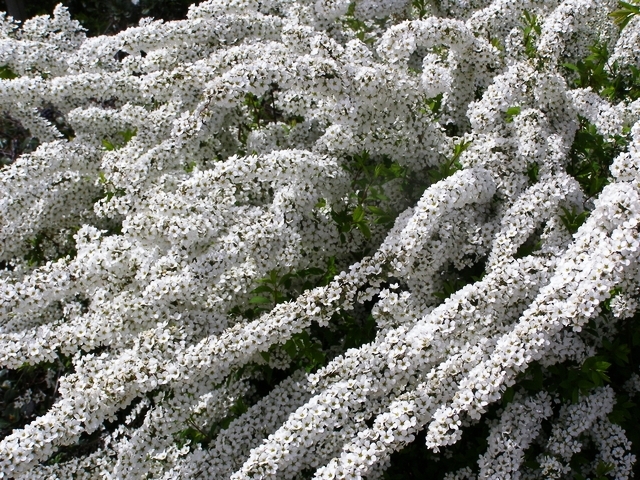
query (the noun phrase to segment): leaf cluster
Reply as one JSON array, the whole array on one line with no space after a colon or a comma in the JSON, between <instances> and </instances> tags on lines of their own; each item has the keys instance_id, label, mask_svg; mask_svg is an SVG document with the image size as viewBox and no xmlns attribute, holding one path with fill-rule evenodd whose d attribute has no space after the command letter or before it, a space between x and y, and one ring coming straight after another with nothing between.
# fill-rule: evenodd
<instances>
[{"instance_id":1,"label":"leaf cluster","mask_svg":"<svg viewBox=\"0 0 640 480\"><path fill-rule=\"evenodd\" d=\"M356 2L351 2L346 13L341 19L343 26L353 31L357 39L366 44L371 45L376 42L376 37L370 34L374 31L374 28L363 21L356 16L355 13ZM379 25L383 25L386 23L386 19L377 19L376 21Z\"/></svg>"},{"instance_id":2,"label":"leaf cluster","mask_svg":"<svg viewBox=\"0 0 640 480\"><path fill-rule=\"evenodd\" d=\"M575 234L588 217L590 212L586 210L582 212L577 212L574 206L570 211L566 207L562 207L563 213L560 217L561 220L566 229L572 234Z\"/></svg>"},{"instance_id":3,"label":"leaf cluster","mask_svg":"<svg viewBox=\"0 0 640 480\"><path fill-rule=\"evenodd\" d=\"M125 146L137 133L137 129L133 128L134 129L128 129L121 131L117 132L110 136L102 139L102 146L108 151L112 151L117 150Z\"/></svg>"},{"instance_id":4,"label":"leaf cluster","mask_svg":"<svg viewBox=\"0 0 640 480\"><path fill-rule=\"evenodd\" d=\"M190 445L192 448L200 444L203 448L207 448L220 432L227 429L234 420L246 412L249 408L243 399L239 398L231 407L228 414L223 418L211 423L208 427L199 426L196 418L192 415L187 421L187 427L174 435L178 448L182 448L185 445Z\"/></svg>"},{"instance_id":5,"label":"leaf cluster","mask_svg":"<svg viewBox=\"0 0 640 480\"><path fill-rule=\"evenodd\" d=\"M640 98L640 70L631 64L621 69L616 62L610 62L610 54L606 44L597 42L589 48L591 54L575 63L562 63L567 72L572 74L572 88L589 88L611 102L632 101Z\"/></svg>"},{"instance_id":6,"label":"leaf cluster","mask_svg":"<svg viewBox=\"0 0 640 480\"><path fill-rule=\"evenodd\" d=\"M99 172L98 182L103 188L103 192L102 196L93 199L94 203L101 200L108 202L115 197L119 197L123 196L127 193L124 189L117 187L109 180L105 176L104 172Z\"/></svg>"},{"instance_id":7,"label":"leaf cluster","mask_svg":"<svg viewBox=\"0 0 640 480\"><path fill-rule=\"evenodd\" d=\"M379 160L372 158L366 150L361 153L350 157L344 167L352 176L350 200L350 206L339 210L332 209L331 214L340 234L340 239L343 244L352 239L352 231L357 230L367 239L371 238L371 229L373 225L382 225L388 228L393 224L398 212L385 207L389 199L385 194L384 185L396 179L405 179L408 170L386 156L382 156ZM315 207L321 208L326 206L326 201L322 198Z\"/></svg>"},{"instance_id":8,"label":"leaf cluster","mask_svg":"<svg viewBox=\"0 0 640 480\"><path fill-rule=\"evenodd\" d=\"M539 20L536 15L526 10L525 10L521 18L522 25L520 27L523 34L523 42L526 56L531 59L537 58L537 50L536 43L541 33L541 26Z\"/></svg>"},{"instance_id":9,"label":"leaf cluster","mask_svg":"<svg viewBox=\"0 0 640 480\"><path fill-rule=\"evenodd\" d=\"M620 1L618 3L619 8L609 14L620 29L624 29L634 16L640 15L640 6L636 0L630 0L632 2Z\"/></svg>"},{"instance_id":10,"label":"leaf cluster","mask_svg":"<svg viewBox=\"0 0 640 480\"><path fill-rule=\"evenodd\" d=\"M328 277L333 278L335 270L335 258L331 257L328 261L325 269L313 267L296 271L292 271L282 274L280 269L272 269L267 276L258 280L259 286L251 290L252 295L248 302L248 308L237 306L230 310L229 314L233 316L242 316L250 320L254 319L262 313L270 310L278 304L294 299L302 292L324 283Z\"/></svg>"},{"instance_id":11,"label":"leaf cluster","mask_svg":"<svg viewBox=\"0 0 640 480\"><path fill-rule=\"evenodd\" d=\"M610 181L609 174L609 168L617 156L624 151L628 142L627 137L617 136L611 139L605 139L603 135L598 133L596 127L585 119L581 119L580 127L575 136L569 156L570 161L566 171L578 181L589 199L599 194Z\"/></svg>"},{"instance_id":12,"label":"leaf cluster","mask_svg":"<svg viewBox=\"0 0 640 480\"><path fill-rule=\"evenodd\" d=\"M441 163L437 168L433 169L428 172L431 182L435 183L454 174L456 172L462 169L460 161L461 154L468 149L472 142L463 140L459 143L455 144L453 154L450 158Z\"/></svg>"},{"instance_id":13,"label":"leaf cluster","mask_svg":"<svg viewBox=\"0 0 640 480\"><path fill-rule=\"evenodd\" d=\"M283 122L287 132L298 124L304 121L303 117L295 115L287 115L280 109L276 106L276 98L279 87L276 83L272 83L262 97L251 93L246 93L243 107L248 115L249 119L248 123L239 123L237 135L241 145L245 146L250 132L263 127L270 123Z\"/></svg>"}]
</instances>

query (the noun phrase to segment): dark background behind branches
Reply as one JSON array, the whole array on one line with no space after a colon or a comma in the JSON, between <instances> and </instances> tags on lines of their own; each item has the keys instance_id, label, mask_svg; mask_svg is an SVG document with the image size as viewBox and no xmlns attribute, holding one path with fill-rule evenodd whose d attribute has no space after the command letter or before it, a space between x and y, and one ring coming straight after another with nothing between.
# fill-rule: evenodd
<instances>
[{"instance_id":1,"label":"dark background behind branches","mask_svg":"<svg viewBox=\"0 0 640 480\"><path fill-rule=\"evenodd\" d=\"M24 21L37 15L52 14L53 10L57 4L61 3L68 8L72 17L80 22L88 31L89 36L108 34L113 34L137 24L141 18L146 17L168 20L185 19L189 5L199 3L199 0L140 0L138 5L134 5L130 0L39 0L35 1L23 0L5 0L6 11L11 16L18 20Z\"/></svg>"}]
</instances>

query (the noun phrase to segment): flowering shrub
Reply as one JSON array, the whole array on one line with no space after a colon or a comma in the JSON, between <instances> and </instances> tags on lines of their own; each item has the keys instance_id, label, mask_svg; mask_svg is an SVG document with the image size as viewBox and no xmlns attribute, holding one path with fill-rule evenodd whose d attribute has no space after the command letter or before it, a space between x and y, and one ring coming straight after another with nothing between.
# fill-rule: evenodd
<instances>
[{"instance_id":1,"label":"flowering shrub","mask_svg":"<svg viewBox=\"0 0 640 480\"><path fill-rule=\"evenodd\" d=\"M349 1L211 0L190 8L187 20L166 22L149 20L115 35L89 38L63 7L19 25L1 16L0 106L19 139L0 164L0 349L3 400L0 478L368 478L412 478L426 471L445 479L574 478L630 478L638 450L640 414L632 406L640 388L640 324L637 312L640 281L640 6L608 0Z\"/></svg>"}]
</instances>

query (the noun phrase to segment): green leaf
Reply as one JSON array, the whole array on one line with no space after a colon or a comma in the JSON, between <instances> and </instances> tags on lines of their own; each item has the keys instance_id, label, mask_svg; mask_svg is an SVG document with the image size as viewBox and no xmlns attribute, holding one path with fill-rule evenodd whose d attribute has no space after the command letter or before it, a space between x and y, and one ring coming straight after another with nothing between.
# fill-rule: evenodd
<instances>
[{"instance_id":1,"label":"green leaf","mask_svg":"<svg viewBox=\"0 0 640 480\"><path fill-rule=\"evenodd\" d=\"M361 232L366 239L370 239L371 237L371 232L368 226L365 222L357 222L359 223L355 223L356 228L361 231Z\"/></svg>"},{"instance_id":2,"label":"green leaf","mask_svg":"<svg viewBox=\"0 0 640 480\"><path fill-rule=\"evenodd\" d=\"M517 106L512 106L507 109L505 113L505 123L509 123L513 122L513 118L521 112L521 107Z\"/></svg>"},{"instance_id":3,"label":"green leaf","mask_svg":"<svg viewBox=\"0 0 640 480\"><path fill-rule=\"evenodd\" d=\"M526 242L519 247L514 255L514 258L517 259L523 258L533 254L541 249L543 243L542 240L539 240L533 244Z\"/></svg>"},{"instance_id":4,"label":"green leaf","mask_svg":"<svg viewBox=\"0 0 640 480\"><path fill-rule=\"evenodd\" d=\"M119 132L122 137L124 141L124 144L127 144L137 133L137 129L133 128L135 129L128 129L122 132Z\"/></svg>"},{"instance_id":5,"label":"green leaf","mask_svg":"<svg viewBox=\"0 0 640 480\"><path fill-rule=\"evenodd\" d=\"M423 18L427 15L428 11L428 4L426 0L412 0L412 4L415 9L419 19Z\"/></svg>"},{"instance_id":6,"label":"green leaf","mask_svg":"<svg viewBox=\"0 0 640 480\"><path fill-rule=\"evenodd\" d=\"M606 463L602 461L600 461L596 468L596 475L598 475L598 477L603 477L607 474L613 471L615 467L612 463Z\"/></svg>"},{"instance_id":7,"label":"green leaf","mask_svg":"<svg viewBox=\"0 0 640 480\"><path fill-rule=\"evenodd\" d=\"M562 66L570 70L572 70L576 72L580 72L580 68L577 65L569 63L563 63Z\"/></svg>"},{"instance_id":8,"label":"green leaf","mask_svg":"<svg viewBox=\"0 0 640 480\"><path fill-rule=\"evenodd\" d=\"M426 100L425 103L427 107L431 112L434 115L439 115L441 111L443 98L443 94L442 93L434 97Z\"/></svg>"},{"instance_id":9,"label":"green leaf","mask_svg":"<svg viewBox=\"0 0 640 480\"><path fill-rule=\"evenodd\" d=\"M111 151L115 150L115 147L113 143L109 140L105 138L105 139L102 140L102 145L107 151Z\"/></svg>"},{"instance_id":10,"label":"green leaf","mask_svg":"<svg viewBox=\"0 0 640 480\"><path fill-rule=\"evenodd\" d=\"M589 211L585 211L578 213L573 205L571 211L570 211L564 207L561 207L564 213L560 218L563 224L571 234L575 234L583 223L585 222L590 213Z\"/></svg>"},{"instance_id":11,"label":"green leaf","mask_svg":"<svg viewBox=\"0 0 640 480\"><path fill-rule=\"evenodd\" d=\"M291 283L292 278L296 276L295 274L291 273L287 273L280 278L277 283L280 285L287 285Z\"/></svg>"},{"instance_id":12,"label":"green leaf","mask_svg":"<svg viewBox=\"0 0 640 480\"><path fill-rule=\"evenodd\" d=\"M512 402L515 395L515 389L512 387L508 387L505 391L502 397L502 405L505 406Z\"/></svg>"},{"instance_id":13,"label":"green leaf","mask_svg":"<svg viewBox=\"0 0 640 480\"><path fill-rule=\"evenodd\" d=\"M629 400L627 396L621 395L617 395L616 402L611 412L608 416L608 418L611 422L622 426L624 422L632 418L631 413L632 409L637 406L635 403Z\"/></svg>"},{"instance_id":14,"label":"green leaf","mask_svg":"<svg viewBox=\"0 0 640 480\"><path fill-rule=\"evenodd\" d=\"M527 378L522 383L522 387L529 391L533 392L537 392L542 390L544 385L543 379L544 381L543 373L541 368L537 363L533 366L529 368Z\"/></svg>"},{"instance_id":15,"label":"green leaf","mask_svg":"<svg viewBox=\"0 0 640 480\"><path fill-rule=\"evenodd\" d=\"M462 154L462 153L466 151L472 143L472 141L462 141L462 142L454 145L454 153L452 161L454 162L458 160Z\"/></svg>"},{"instance_id":16,"label":"green leaf","mask_svg":"<svg viewBox=\"0 0 640 480\"><path fill-rule=\"evenodd\" d=\"M239 417L248 411L248 407L244 402L243 398L239 398L236 402L231 408L231 412L236 418Z\"/></svg>"},{"instance_id":17,"label":"green leaf","mask_svg":"<svg viewBox=\"0 0 640 480\"><path fill-rule=\"evenodd\" d=\"M0 66L0 79L1 79L9 80L20 77L16 73L11 70L7 65L3 65L5 66Z\"/></svg>"},{"instance_id":18,"label":"green leaf","mask_svg":"<svg viewBox=\"0 0 640 480\"><path fill-rule=\"evenodd\" d=\"M297 276L301 278L307 277L309 276L322 275L325 271L320 268L315 267L311 267L297 272Z\"/></svg>"},{"instance_id":19,"label":"green leaf","mask_svg":"<svg viewBox=\"0 0 640 480\"><path fill-rule=\"evenodd\" d=\"M388 197L382 193L382 189L372 188L370 190L368 198L370 199L368 200L385 201L389 201Z\"/></svg>"},{"instance_id":20,"label":"green leaf","mask_svg":"<svg viewBox=\"0 0 640 480\"><path fill-rule=\"evenodd\" d=\"M286 341L282 348L288 354L290 358L295 360L297 357L299 349L298 343L297 343L296 339L293 338Z\"/></svg>"},{"instance_id":21,"label":"green leaf","mask_svg":"<svg viewBox=\"0 0 640 480\"><path fill-rule=\"evenodd\" d=\"M265 297L259 296L255 297L254 297L249 300L249 303L254 304L260 304L270 303L274 302L270 299Z\"/></svg>"},{"instance_id":22,"label":"green leaf","mask_svg":"<svg viewBox=\"0 0 640 480\"><path fill-rule=\"evenodd\" d=\"M531 183L533 184L537 183L539 174L539 167L538 163L533 162L528 165L527 170L527 175Z\"/></svg>"},{"instance_id":23,"label":"green leaf","mask_svg":"<svg viewBox=\"0 0 640 480\"><path fill-rule=\"evenodd\" d=\"M618 2L619 9L614 11L609 14L620 29L624 29L633 17L640 14L640 7L637 5L622 1Z\"/></svg>"},{"instance_id":24,"label":"green leaf","mask_svg":"<svg viewBox=\"0 0 640 480\"><path fill-rule=\"evenodd\" d=\"M406 174L406 169L398 163L397 162L393 162L388 169L389 174L393 178L399 178Z\"/></svg>"},{"instance_id":25,"label":"green leaf","mask_svg":"<svg viewBox=\"0 0 640 480\"><path fill-rule=\"evenodd\" d=\"M260 356L268 363L270 360L270 353L268 352L260 352Z\"/></svg>"},{"instance_id":26,"label":"green leaf","mask_svg":"<svg viewBox=\"0 0 640 480\"><path fill-rule=\"evenodd\" d=\"M536 57L537 51L535 44L536 40L541 33L541 26L536 16L525 10L521 18L523 24L520 28L523 33L523 40L526 56L532 59Z\"/></svg>"},{"instance_id":27,"label":"green leaf","mask_svg":"<svg viewBox=\"0 0 640 480\"><path fill-rule=\"evenodd\" d=\"M364 219L365 211L364 213L364 208L362 206L358 206L354 211L352 215L352 219L354 223L356 223L360 222Z\"/></svg>"},{"instance_id":28,"label":"green leaf","mask_svg":"<svg viewBox=\"0 0 640 480\"><path fill-rule=\"evenodd\" d=\"M260 293L273 293L273 288L268 286L269 285L263 285L251 290L251 293L257 294Z\"/></svg>"},{"instance_id":29,"label":"green leaf","mask_svg":"<svg viewBox=\"0 0 640 480\"><path fill-rule=\"evenodd\" d=\"M326 269L319 284L321 286L325 286L329 284L337 274L338 272L337 268L335 264L335 256L332 256L327 259Z\"/></svg>"},{"instance_id":30,"label":"green leaf","mask_svg":"<svg viewBox=\"0 0 640 480\"><path fill-rule=\"evenodd\" d=\"M382 209L378 207L374 206L368 206L367 209L372 213L375 215L380 215L378 216L387 215L387 213Z\"/></svg>"}]
</instances>

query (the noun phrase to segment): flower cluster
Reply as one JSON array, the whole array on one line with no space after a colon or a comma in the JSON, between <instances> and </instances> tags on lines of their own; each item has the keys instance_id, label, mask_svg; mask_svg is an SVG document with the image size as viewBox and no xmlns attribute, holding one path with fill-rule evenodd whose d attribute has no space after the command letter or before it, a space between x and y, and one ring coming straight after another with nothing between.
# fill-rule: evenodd
<instances>
[{"instance_id":1,"label":"flower cluster","mask_svg":"<svg viewBox=\"0 0 640 480\"><path fill-rule=\"evenodd\" d=\"M444 479L560 478L610 473L620 480L631 477L637 448L624 430L634 418L625 399L639 391L637 347L640 274L640 141L639 16L620 29L615 23L617 3L611 0L509 0L477 1L336 0L300 1L208 0L190 9L186 20L167 22L148 20L115 35L89 38L64 7L20 24L0 15L0 110L27 131L38 147L0 165L0 371L13 409L29 412L0 429L0 478L87 478L374 479L397 467L393 455L419 438L425 459L453 459L456 445L475 445L464 432L482 432L484 443L470 465L452 461ZM45 372L47 389L24 384L24 372ZM609 63L596 65L595 45L612 52Z\"/></svg>"}]
</instances>

